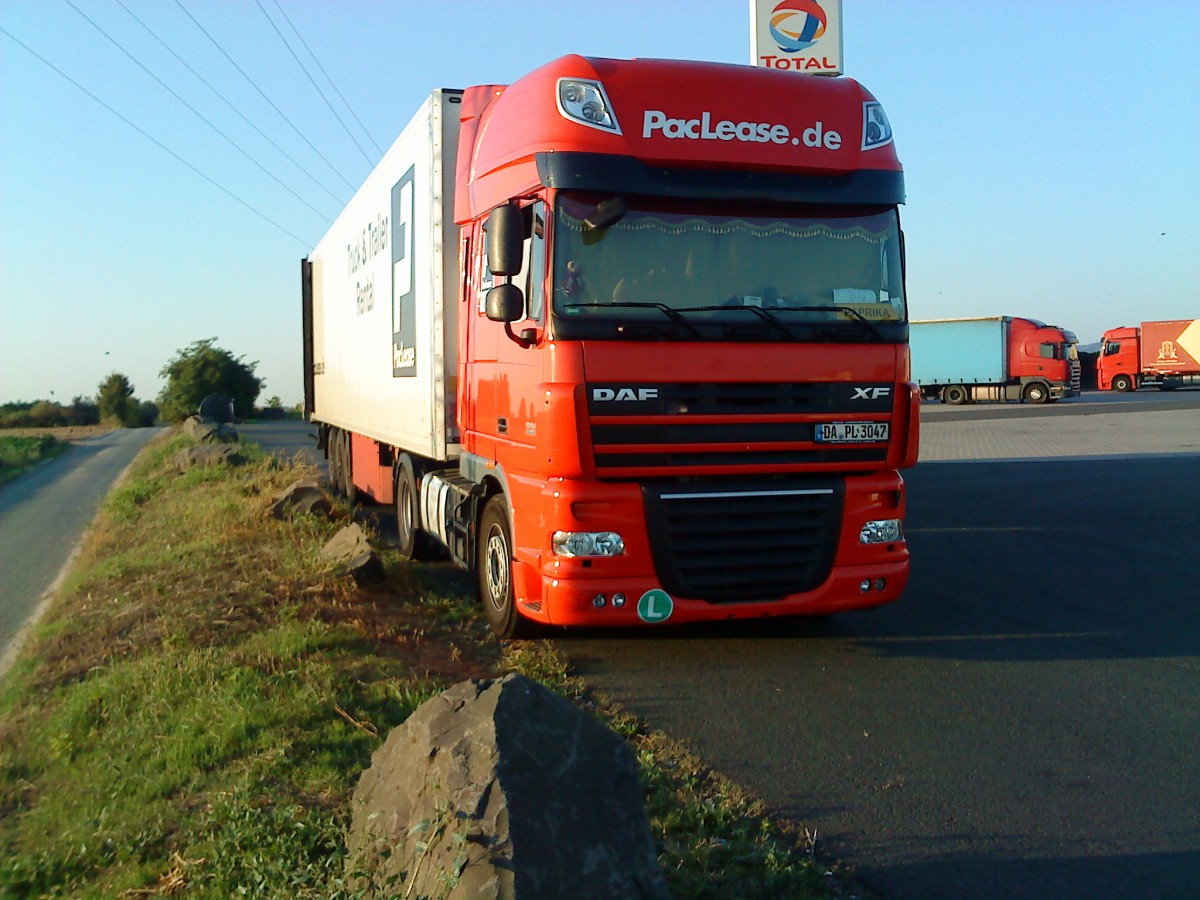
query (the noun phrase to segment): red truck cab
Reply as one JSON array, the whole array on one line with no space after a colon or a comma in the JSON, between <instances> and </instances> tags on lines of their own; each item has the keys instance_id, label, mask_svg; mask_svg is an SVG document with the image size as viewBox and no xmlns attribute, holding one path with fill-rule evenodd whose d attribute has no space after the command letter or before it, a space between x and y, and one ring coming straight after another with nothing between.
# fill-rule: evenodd
<instances>
[{"instance_id":1,"label":"red truck cab","mask_svg":"<svg viewBox=\"0 0 1200 900\"><path fill-rule=\"evenodd\" d=\"M1053 401L1065 397L1074 397L1080 394L1081 373L1077 347L1078 339L1073 332L1032 319L1013 317L1009 333L1009 351L1010 381L1025 385L1021 398L1033 402Z\"/></svg>"},{"instance_id":2,"label":"red truck cab","mask_svg":"<svg viewBox=\"0 0 1200 900\"><path fill-rule=\"evenodd\" d=\"M1114 390L1124 392L1136 390L1140 377L1139 348L1139 329L1135 327L1120 327L1104 332L1101 350L1097 360L1097 386L1099 390Z\"/></svg>"},{"instance_id":3,"label":"red truck cab","mask_svg":"<svg viewBox=\"0 0 1200 900\"><path fill-rule=\"evenodd\" d=\"M460 329L458 407L466 481L491 486L480 543L481 594L500 634L525 618L551 624L606 625L823 613L884 603L898 597L907 579L903 483L897 470L916 460L916 395L909 373L898 203L902 201L902 173L876 102L859 84L734 66L657 60L614 61L571 56L555 61L508 87L469 88L463 96L456 218L462 227L464 327ZM488 243L504 240L498 208L520 212L521 259L497 266ZM496 296L502 284L513 302L506 309Z\"/></svg>"}]
</instances>

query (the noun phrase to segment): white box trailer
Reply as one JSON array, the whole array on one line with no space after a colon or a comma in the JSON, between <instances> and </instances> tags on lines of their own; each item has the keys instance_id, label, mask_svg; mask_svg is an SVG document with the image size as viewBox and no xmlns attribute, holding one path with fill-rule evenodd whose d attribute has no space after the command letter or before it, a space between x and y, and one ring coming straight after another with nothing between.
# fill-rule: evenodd
<instances>
[{"instance_id":1,"label":"white box trailer","mask_svg":"<svg viewBox=\"0 0 1200 900\"><path fill-rule=\"evenodd\" d=\"M453 460L459 453L455 408L457 375L458 243L453 211L461 91L437 90L428 98L305 262L312 298L306 298L305 336L306 410L312 419L430 459Z\"/></svg>"}]
</instances>

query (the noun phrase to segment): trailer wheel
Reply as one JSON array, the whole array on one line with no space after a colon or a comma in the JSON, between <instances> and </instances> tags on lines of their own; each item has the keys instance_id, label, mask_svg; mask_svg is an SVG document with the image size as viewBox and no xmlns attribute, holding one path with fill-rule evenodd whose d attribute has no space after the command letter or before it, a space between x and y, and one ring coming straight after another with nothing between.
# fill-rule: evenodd
<instances>
[{"instance_id":1,"label":"trailer wheel","mask_svg":"<svg viewBox=\"0 0 1200 900\"><path fill-rule=\"evenodd\" d=\"M340 493L339 469L340 463L340 455L339 432L335 429L330 429L326 436L326 454L329 484L334 493Z\"/></svg>"},{"instance_id":2,"label":"trailer wheel","mask_svg":"<svg viewBox=\"0 0 1200 900\"><path fill-rule=\"evenodd\" d=\"M513 557L508 508L503 496L498 494L487 500L480 522L477 546L477 571L480 597L488 623L495 635L500 638L521 638L530 636L536 629L535 624L518 612L515 605L512 569Z\"/></svg>"},{"instance_id":3,"label":"trailer wheel","mask_svg":"<svg viewBox=\"0 0 1200 900\"><path fill-rule=\"evenodd\" d=\"M434 545L428 533L419 526L419 493L413 460L405 453L400 458L396 467L395 482L395 504L398 538L398 552L403 558L411 560L423 560L433 557Z\"/></svg>"},{"instance_id":4,"label":"trailer wheel","mask_svg":"<svg viewBox=\"0 0 1200 900\"><path fill-rule=\"evenodd\" d=\"M329 458L330 480L335 492L353 504L357 498L357 492L352 479L351 452L351 434L343 429L334 429L330 436L330 449Z\"/></svg>"},{"instance_id":5,"label":"trailer wheel","mask_svg":"<svg viewBox=\"0 0 1200 900\"><path fill-rule=\"evenodd\" d=\"M1122 374L1115 376L1112 380L1112 389L1119 392L1128 392L1133 390L1133 383L1132 379L1129 375Z\"/></svg>"},{"instance_id":6,"label":"trailer wheel","mask_svg":"<svg viewBox=\"0 0 1200 900\"><path fill-rule=\"evenodd\" d=\"M944 388L942 397L944 402L951 405L962 405L966 403L968 399L968 391L963 385L950 385Z\"/></svg>"},{"instance_id":7,"label":"trailer wheel","mask_svg":"<svg viewBox=\"0 0 1200 900\"><path fill-rule=\"evenodd\" d=\"M1027 385L1024 390L1024 401L1035 404L1041 404L1045 403L1049 400L1050 394L1049 390L1044 383L1034 382Z\"/></svg>"},{"instance_id":8,"label":"trailer wheel","mask_svg":"<svg viewBox=\"0 0 1200 900\"><path fill-rule=\"evenodd\" d=\"M350 499L350 487L352 483L350 472L350 461L349 434L341 429L335 428L330 431L328 438L328 463L330 484L335 494L341 497Z\"/></svg>"}]
</instances>

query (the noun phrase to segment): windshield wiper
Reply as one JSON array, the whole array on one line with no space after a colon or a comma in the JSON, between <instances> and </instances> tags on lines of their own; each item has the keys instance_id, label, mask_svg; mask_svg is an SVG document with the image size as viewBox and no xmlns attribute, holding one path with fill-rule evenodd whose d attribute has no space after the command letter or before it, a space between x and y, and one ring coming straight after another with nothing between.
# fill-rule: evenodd
<instances>
[{"instance_id":1,"label":"windshield wiper","mask_svg":"<svg viewBox=\"0 0 1200 900\"><path fill-rule=\"evenodd\" d=\"M741 310L747 310L754 314L782 334L789 340L793 340L795 336L778 318L768 311L760 307L739 305L711 305L679 308L678 312L718 311Z\"/></svg>"},{"instance_id":2,"label":"windshield wiper","mask_svg":"<svg viewBox=\"0 0 1200 900\"><path fill-rule=\"evenodd\" d=\"M618 301L610 302L595 302L564 304L565 308L585 307L592 308L642 308L657 309L674 322L684 327L694 336L698 338L702 337L701 333L682 315L675 309L662 303L652 302Z\"/></svg>"},{"instance_id":3,"label":"windshield wiper","mask_svg":"<svg viewBox=\"0 0 1200 900\"><path fill-rule=\"evenodd\" d=\"M811 306L794 307L794 309L805 311L817 311L826 312L847 313L864 326L880 341L885 339L876 325L855 309L850 307L833 305L815 305Z\"/></svg>"}]
</instances>

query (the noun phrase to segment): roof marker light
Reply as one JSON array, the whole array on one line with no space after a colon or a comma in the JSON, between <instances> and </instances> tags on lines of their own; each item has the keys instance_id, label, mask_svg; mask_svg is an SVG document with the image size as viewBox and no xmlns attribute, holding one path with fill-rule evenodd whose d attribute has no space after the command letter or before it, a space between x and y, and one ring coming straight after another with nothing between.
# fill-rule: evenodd
<instances>
[{"instance_id":1,"label":"roof marker light","mask_svg":"<svg viewBox=\"0 0 1200 900\"><path fill-rule=\"evenodd\" d=\"M622 134L603 86L599 81L582 79L560 78L557 83L557 104L560 114L569 120L616 135Z\"/></svg>"}]
</instances>

